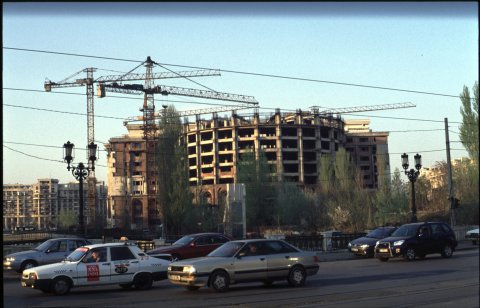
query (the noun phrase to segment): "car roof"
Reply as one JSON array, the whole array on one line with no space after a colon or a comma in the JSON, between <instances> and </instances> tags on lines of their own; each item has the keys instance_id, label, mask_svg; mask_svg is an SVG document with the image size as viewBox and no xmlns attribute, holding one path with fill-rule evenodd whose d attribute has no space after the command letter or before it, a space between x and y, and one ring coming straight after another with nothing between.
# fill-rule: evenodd
<instances>
[{"instance_id":1,"label":"car roof","mask_svg":"<svg viewBox=\"0 0 480 308\"><path fill-rule=\"evenodd\" d=\"M47 240L87 240L87 239L79 237L60 237L58 238L51 238Z\"/></svg>"},{"instance_id":2,"label":"car roof","mask_svg":"<svg viewBox=\"0 0 480 308\"><path fill-rule=\"evenodd\" d=\"M190 234L184 235L187 236L196 237L200 236L209 235L220 235L228 237L225 234L213 232L203 232L205 233L200 233Z\"/></svg>"},{"instance_id":3,"label":"car roof","mask_svg":"<svg viewBox=\"0 0 480 308\"><path fill-rule=\"evenodd\" d=\"M230 241L234 243L237 242L245 243L260 242L275 241L284 242L283 240L275 239L270 239L261 238L257 239L248 239L238 240Z\"/></svg>"},{"instance_id":4,"label":"car roof","mask_svg":"<svg viewBox=\"0 0 480 308\"><path fill-rule=\"evenodd\" d=\"M105 247L109 247L128 246L138 246L134 243L130 242L116 242L112 243L107 243L95 244L87 245L83 246L86 247L90 249L97 248Z\"/></svg>"}]
</instances>

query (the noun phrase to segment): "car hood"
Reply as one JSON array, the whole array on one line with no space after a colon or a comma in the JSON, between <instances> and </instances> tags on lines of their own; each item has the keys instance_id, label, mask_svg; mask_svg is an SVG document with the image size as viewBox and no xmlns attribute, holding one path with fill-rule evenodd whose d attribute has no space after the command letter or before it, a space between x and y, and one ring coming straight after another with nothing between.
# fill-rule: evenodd
<instances>
[{"instance_id":1,"label":"car hood","mask_svg":"<svg viewBox=\"0 0 480 308\"><path fill-rule=\"evenodd\" d=\"M29 257L41 253L40 251L32 250L25 250L27 251L23 251L10 254L4 257L13 257L17 258L22 257Z\"/></svg>"},{"instance_id":2,"label":"car hood","mask_svg":"<svg viewBox=\"0 0 480 308\"><path fill-rule=\"evenodd\" d=\"M362 237L351 241L350 243L353 245L360 245L364 244L373 245L379 240L378 238L366 237Z\"/></svg>"},{"instance_id":3,"label":"car hood","mask_svg":"<svg viewBox=\"0 0 480 308\"><path fill-rule=\"evenodd\" d=\"M25 272L23 273L34 272L35 272L39 274L45 273L54 274L64 272L64 273L71 268L73 264L76 264L76 262L65 261L34 267L23 271Z\"/></svg>"},{"instance_id":4,"label":"car hood","mask_svg":"<svg viewBox=\"0 0 480 308\"><path fill-rule=\"evenodd\" d=\"M181 247L184 247L180 245L171 245L169 246L164 246L158 247L154 249L147 251L147 254L153 254L164 253L168 253Z\"/></svg>"},{"instance_id":5,"label":"car hood","mask_svg":"<svg viewBox=\"0 0 480 308\"><path fill-rule=\"evenodd\" d=\"M378 240L381 242L388 242L392 243L396 241L403 240L405 240L411 238L410 236L401 236L397 237L389 237Z\"/></svg>"},{"instance_id":6,"label":"car hood","mask_svg":"<svg viewBox=\"0 0 480 308\"><path fill-rule=\"evenodd\" d=\"M199 266L197 265L212 263L212 262L219 263L223 261L232 258L222 257L198 257L200 258L195 258L187 259L171 263L170 265L173 266L190 266L188 265Z\"/></svg>"}]
</instances>

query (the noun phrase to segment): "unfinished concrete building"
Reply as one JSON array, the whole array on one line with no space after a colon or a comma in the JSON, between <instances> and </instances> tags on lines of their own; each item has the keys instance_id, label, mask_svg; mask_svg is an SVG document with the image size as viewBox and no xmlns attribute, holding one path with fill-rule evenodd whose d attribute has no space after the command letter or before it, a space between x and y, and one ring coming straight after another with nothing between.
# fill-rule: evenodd
<instances>
[{"instance_id":1,"label":"unfinished concrete building","mask_svg":"<svg viewBox=\"0 0 480 308\"><path fill-rule=\"evenodd\" d=\"M382 167L389 175L388 152L388 133L370 132L368 120L345 122L341 117L317 113L313 110L309 112L300 111L282 114L278 108L274 113L261 117L257 112L247 116L240 116L234 112L229 116L220 117L215 113L207 120L202 120L198 114L193 122L184 119L183 123L184 143L187 149L189 178L190 185L199 189L191 189L194 196L199 190L204 200L213 205L223 205L228 198L228 188L230 184L237 184L237 166L243 155L248 152L254 152L257 158L260 152L264 153L276 179L280 181L291 181L303 186L315 186L319 178L320 159L323 154L334 156L341 146L350 152L362 173L365 188L375 189L378 185L377 155L381 154L384 159ZM148 203L148 197L145 190L145 142L142 138L141 125L127 124L128 135L110 139L106 146L108 154L108 165L109 215L111 226L138 228L146 228L160 223L156 205Z\"/></svg>"}]
</instances>

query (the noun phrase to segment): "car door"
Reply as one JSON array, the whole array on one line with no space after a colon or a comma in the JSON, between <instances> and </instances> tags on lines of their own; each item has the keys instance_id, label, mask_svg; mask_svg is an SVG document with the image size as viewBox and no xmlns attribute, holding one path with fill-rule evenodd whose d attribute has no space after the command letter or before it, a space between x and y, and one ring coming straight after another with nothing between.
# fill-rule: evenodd
<instances>
[{"instance_id":1,"label":"car door","mask_svg":"<svg viewBox=\"0 0 480 308\"><path fill-rule=\"evenodd\" d=\"M45 250L44 255L39 261L39 265L45 264L49 264L59 262L61 261L71 253L68 250L68 243L67 239L62 239L64 240L59 240L53 241L49 248Z\"/></svg>"},{"instance_id":2,"label":"car door","mask_svg":"<svg viewBox=\"0 0 480 308\"><path fill-rule=\"evenodd\" d=\"M277 241L270 241L265 243L268 251L267 258L267 267L268 269L267 274L267 278L272 279L283 277L287 277L289 273L289 269L294 262L297 252L297 251L281 242Z\"/></svg>"},{"instance_id":3,"label":"car door","mask_svg":"<svg viewBox=\"0 0 480 308\"><path fill-rule=\"evenodd\" d=\"M102 247L89 250L84 258L77 265L77 285L86 286L91 285L106 284L110 283L111 279L111 262L109 261L108 250L106 247ZM98 252L104 257L99 261L91 260L91 256L94 251Z\"/></svg>"},{"instance_id":4,"label":"car door","mask_svg":"<svg viewBox=\"0 0 480 308\"><path fill-rule=\"evenodd\" d=\"M434 250L434 246L432 238L432 232L430 227L431 226L426 224L421 226L418 230L417 237L417 244L416 251L417 249L417 254L429 254L433 252Z\"/></svg>"},{"instance_id":5,"label":"car door","mask_svg":"<svg viewBox=\"0 0 480 308\"><path fill-rule=\"evenodd\" d=\"M140 264L135 254L134 255L128 246L124 245L122 246L116 246L110 247L111 264L110 265L111 278L111 282L120 284L124 283L128 283L132 282L135 274L139 269Z\"/></svg>"},{"instance_id":6,"label":"car door","mask_svg":"<svg viewBox=\"0 0 480 308\"><path fill-rule=\"evenodd\" d=\"M250 242L243 247L235 259L234 264L234 275L233 279L237 281L262 280L266 280L267 276L267 262L266 255L262 251L261 245L257 242ZM253 247L256 247L256 252L253 252Z\"/></svg>"},{"instance_id":7,"label":"car door","mask_svg":"<svg viewBox=\"0 0 480 308\"><path fill-rule=\"evenodd\" d=\"M432 229L432 252L441 252L445 244L445 240L447 236L444 230L444 229L440 223L435 223L431 225Z\"/></svg>"}]
</instances>

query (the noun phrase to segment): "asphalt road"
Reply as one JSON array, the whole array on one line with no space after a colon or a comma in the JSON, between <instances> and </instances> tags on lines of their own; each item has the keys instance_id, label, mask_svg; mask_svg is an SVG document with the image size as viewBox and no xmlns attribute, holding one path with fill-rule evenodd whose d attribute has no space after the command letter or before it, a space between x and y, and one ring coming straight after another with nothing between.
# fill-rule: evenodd
<instances>
[{"instance_id":1,"label":"asphalt road","mask_svg":"<svg viewBox=\"0 0 480 308\"><path fill-rule=\"evenodd\" d=\"M236 306L245 307L431 307L479 307L479 248L470 244L454 253L452 258L445 259L438 255L429 255L426 259L409 262L399 259L392 259L387 262L381 262L375 259L353 258L350 254L343 252L329 253L330 259L321 261L319 274L308 279L305 288L290 288L286 282L275 282L272 287L265 287L260 283L232 285L228 292L219 294L205 288L192 292L171 284L167 281L155 282L153 288L147 291L123 290L117 286L93 287L73 289L67 296L56 296L21 287L18 273L15 279L3 279L4 307L67 307L78 308L93 307L97 308L112 307L230 307Z\"/></svg>"}]
</instances>

